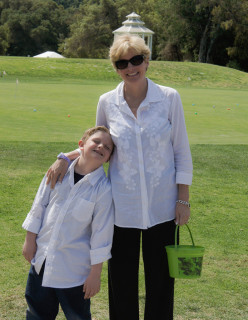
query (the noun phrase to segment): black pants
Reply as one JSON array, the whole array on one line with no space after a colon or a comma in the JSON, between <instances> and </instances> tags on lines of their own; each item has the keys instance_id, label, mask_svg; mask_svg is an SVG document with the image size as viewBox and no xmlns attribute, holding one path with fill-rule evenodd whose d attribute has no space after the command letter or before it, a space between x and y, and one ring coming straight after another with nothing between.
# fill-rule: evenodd
<instances>
[{"instance_id":1,"label":"black pants","mask_svg":"<svg viewBox=\"0 0 248 320\"><path fill-rule=\"evenodd\" d=\"M175 225L174 221L170 221L145 230L115 227L112 251L112 257L109 262L109 298L110 320L139 320L138 276L140 249L140 239L142 233L142 247L145 275L146 294L145 313L145 320L173 320L173 314L174 286L174 280L169 275L167 256L165 246L174 244L175 229Z\"/></svg>"},{"instance_id":2,"label":"black pants","mask_svg":"<svg viewBox=\"0 0 248 320\"><path fill-rule=\"evenodd\" d=\"M90 299L84 300L83 286L81 286L65 289L58 289L46 287L42 287L42 281L44 269L44 263L40 273L38 275L32 265L29 272L25 295L28 306L26 314L26 320L54 320L57 316L60 304L64 312L66 319L71 320L91 320L90 307Z\"/></svg>"}]
</instances>

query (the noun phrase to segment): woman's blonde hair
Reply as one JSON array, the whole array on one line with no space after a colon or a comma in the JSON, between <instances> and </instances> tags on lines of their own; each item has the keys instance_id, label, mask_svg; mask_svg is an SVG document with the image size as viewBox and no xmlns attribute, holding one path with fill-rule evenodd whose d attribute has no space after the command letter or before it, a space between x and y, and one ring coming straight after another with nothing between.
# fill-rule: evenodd
<instances>
[{"instance_id":1,"label":"woman's blonde hair","mask_svg":"<svg viewBox=\"0 0 248 320\"><path fill-rule=\"evenodd\" d=\"M127 34L123 34L125 35L117 36L115 39L109 51L109 56L112 63L115 68L115 62L119 60L121 56L126 54L130 49L136 51L137 55L144 55L145 59L145 60L149 60L150 54L151 53L149 48L145 43L144 39L137 35Z\"/></svg>"}]
</instances>

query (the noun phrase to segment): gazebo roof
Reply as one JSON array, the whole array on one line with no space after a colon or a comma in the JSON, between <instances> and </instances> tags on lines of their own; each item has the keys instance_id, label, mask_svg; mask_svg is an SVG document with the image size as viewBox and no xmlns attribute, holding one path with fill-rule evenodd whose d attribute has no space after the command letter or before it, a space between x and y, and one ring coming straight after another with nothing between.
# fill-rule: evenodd
<instances>
[{"instance_id":1,"label":"gazebo roof","mask_svg":"<svg viewBox=\"0 0 248 320\"><path fill-rule=\"evenodd\" d=\"M119 34L121 33L125 33L144 34L154 34L154 32L143 25L145 24L144 22L140 20L140 16L134 12L133 12L125 17L129 19L127 20L122 23L123 25L123 26L113 31L113 33Z\"/></svg>"}]
</instances>

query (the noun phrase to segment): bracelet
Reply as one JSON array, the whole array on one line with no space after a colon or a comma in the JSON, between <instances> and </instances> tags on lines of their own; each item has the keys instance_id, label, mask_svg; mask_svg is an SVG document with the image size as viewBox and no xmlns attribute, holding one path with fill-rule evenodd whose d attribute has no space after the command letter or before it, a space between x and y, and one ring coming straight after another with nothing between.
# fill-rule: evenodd
<instances>
[{"instance_id":1,"label":"bracelet","mask_svg":"<svg viewBox=\"0 0 248 320\"><path fill-rule=\"evenodd\" d=\"M66 156L65 155L65 154L61 152L62 153L58 154L57 159L63 159L67 161L69 166L70 166L71 162L71 160Z\"/></svg>"},{"instance_id":2,"label":"bracelet","mask_svg":"<svg viewBox=\"0 0 248 320\"><path fill-rule=\"evenodd\" d=\"M186 201L181 200L177 200L176 203L178 203L188 206L190 209L190 203Z\"/></svg>"}]
</instances>

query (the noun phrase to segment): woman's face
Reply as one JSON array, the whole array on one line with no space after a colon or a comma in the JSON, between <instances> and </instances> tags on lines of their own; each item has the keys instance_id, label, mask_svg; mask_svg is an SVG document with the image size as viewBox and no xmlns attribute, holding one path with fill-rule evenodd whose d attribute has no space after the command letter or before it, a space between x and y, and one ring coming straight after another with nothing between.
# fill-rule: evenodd
<instances>
[{"instance_id":1,"label":"woman's face","mask_svg":"<svg viewBox=\"0 0 248 320\"><path fill-rule=\"evenodd\" d=\"M127 68L123 69L117 69L117 73L120 75L124 82L128 83L133 84L140 82L142 82L145 78L146 73L149 63L148 61L144 60L141 64L137 66L133 65L129 61ZM128 52L120 57L119 60L129 60L133 57L138 55L138 54L135 50L131 49Z\"/></svg>"}]
</instances>

